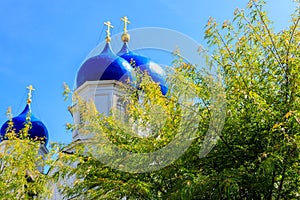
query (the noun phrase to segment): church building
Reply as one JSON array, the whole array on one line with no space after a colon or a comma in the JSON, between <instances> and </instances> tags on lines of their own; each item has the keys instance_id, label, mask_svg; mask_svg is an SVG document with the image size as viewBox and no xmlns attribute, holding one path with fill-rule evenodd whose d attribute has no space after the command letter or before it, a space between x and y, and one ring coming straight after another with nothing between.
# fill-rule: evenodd
<instances>
[{"instance_id":1,"label":"church building","mask_svg":"<svg viewBox=\"0 0 300 200\"><path fill-rule=\"evenodd\" d=\"M92 99L94 102L98 111L108 116L112 108L122 109L122 105L120 105L120 98L122 95L120 83L128 84L135 79L133 74L134 68L138 68L138 71L142 73L147 73L153 80L155 82L159 84L162 94L165 96L168 90L165 78L165 71L157 64L149 58L130 50L129 46L130 36L127 29L127 26L130 22L126 16L120 19L124 22L123 33L121 37L123 44L122 48L113 50L111 46L111 34L110 29L113 27L109 21L103 23L107 26L106 35L106 43L101 53L95 56L88 58L82 65L77 73L75 92L85 100ZM12 120L15 132L17 133L24 128L24 124L29 120L31 123L31 128L28 133L30 138L41 141L39 153L43 156L48 153L47 144L49 139L49 135L45 124L34 116L30 107L31 101L31 92L35 89L30 85L28 88L29 91L26 105L24 109L19 115L12 118ZM7 139L6 135L10 120L9 120L3 124L0 131L2 144ZM86 137L78 131L74 130L72 138L72 143L82 140ZM80 122L80 115L73 112L73 119L75 124ZM61 199L63 198L58 190L54 191L53 199ZM43 173L43 168L39 170Z\"/></svg>"}]
</instances>

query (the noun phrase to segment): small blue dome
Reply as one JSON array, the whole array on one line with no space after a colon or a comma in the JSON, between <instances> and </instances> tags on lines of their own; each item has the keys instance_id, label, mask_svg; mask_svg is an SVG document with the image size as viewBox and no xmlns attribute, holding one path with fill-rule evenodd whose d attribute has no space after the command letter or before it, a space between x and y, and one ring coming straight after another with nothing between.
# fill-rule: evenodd
<instances>
[{"instance_id":1,"label":"small blue dome","mask_svg":"<svg viewBox=\"0 0 300 200\"><path fill-rule=\"evenodd\" d=\"M157 64L152 61L148 58L137 54L129 50L127 43L125 42L123 46L119 52L118 53L119 56L123 58L127 61L132 64L132 67L137 67L143 72L147 72L154 82L159 83L161 90L162 94L166 96L168 89L166 85L166 78L165 71Z\"/></svg>"},{"instance_id":2,"label":"small blue dome","mask_svg":"<svg viewBox=\"0 0 300 200\"><path fill-rule=\"evenodd\" d=\"M31 127L28 133L30 137L30 138L35 139L41 141L43 141L45 145L47 144L48 140L48 132L46 126L32 114L30 108L29 104L27 104L24 110L17 116L12 118L13 126L15 133L17 133L24 128L24 124L28 121L26 120L27 116L30 116ZM6 139L5 137L8 124L9 121L6 121L2 126L0 130L1 138L1 140Z\"/></svg>"},{"instance_id":3,"label":"small blue dome","mask_svg":"<svg viewBox=\"0 0 300 200\"><path fill-rule=\"evenodd\" d=\"M129 80L132 80L131 74L132 68L130 64L124 59L114 54L111 49L110 43L106 43L106 44L102 52L98 55L90 58L84 62L77 74L77 87L81 86L84 82L88 81L105 80L116 80L125 83Z\"/></svg>"}]
</instances>

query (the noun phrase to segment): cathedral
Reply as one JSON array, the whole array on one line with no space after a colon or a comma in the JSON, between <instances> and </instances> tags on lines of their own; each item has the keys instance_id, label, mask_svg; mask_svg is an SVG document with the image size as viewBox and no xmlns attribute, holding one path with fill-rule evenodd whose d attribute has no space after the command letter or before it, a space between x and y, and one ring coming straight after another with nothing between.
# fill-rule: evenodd
<instances>
[{"instance_id":1,"label":"cathedral","mask_svg":"<svg viewBox=\"0 0 300 200\"><path fill-rule=\"evenodd\" d=\"M120 83L130 84L134 79L133 70L137 67L139 72L146 73L158 84L163 95L166 95L168 89L166 83L166 77L165 72L162 67L154 62L149 58L130 50L129 46L130 36L127 29L127 26L130 22L126 16L120 19L125 23L121 38L123 45L121 49L113 51L111 44L111 28L114 28L109 21L103 23L107 26L106 33L106 43L101 53L86 60L82 65L77 73L76 82L76 87L75 92L81 97L86 100L92 99L93 100L98 111L106 115L109 115L111 109L114 108L121 109L120 100L122 93L120 89ZM48 153L47 144L51 133L48 134L45 124L34 116L30 106L32 92L34 89L31 85L26 88L29 90L26 104L24 109L20 114L5 122L2 126L0 131L1 135L1 142L8 139L6 136L10 121L12 121L16 133L23 129L25 123L29 120L31 123L31 127L28 133L30 138L41 141L39 154L43 156ZM86 138L86 136L75 130L72 136L72 142L77 142ZM75 113L73 115L74 124L80 123L80 115ZM53 192L55 193L52 199L62 199L62 197L58 190ZM43 168L39 170L43 173Z\"/></svg>"}]
</instances>

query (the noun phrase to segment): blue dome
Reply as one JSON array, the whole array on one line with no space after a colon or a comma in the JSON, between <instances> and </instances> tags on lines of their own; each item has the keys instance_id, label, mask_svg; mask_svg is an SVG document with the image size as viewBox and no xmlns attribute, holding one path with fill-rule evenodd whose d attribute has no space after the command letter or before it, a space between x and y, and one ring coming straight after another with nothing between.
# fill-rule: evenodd
<instances>
[{"instance_id":1,"label":"blue dome","mask_svg":"<svg viewBox=\"0 0 300 200\"><path fill-rule=\"evenodd\" d=\"M112 51L109 43L106 43L106 45L101 53L98 55L90 58L84 62L77 74L77 87L81 86L84 82L88 81L105 80L116 80L125 83L129 80L132 80L131 74L132 68L130 64L124 59L114 54Z\"/></svg>"},{"instance_id":2,"label":"blue dome","mask_svg":"<svg viewBox=\"0 0 300 200\"><path fill-rule=\"evenodd\" d=\"M37 140L43 141L45 144L46 145L48 141L48 133L47 129L43 123L39 120L32 114L30 109L29 104L27 104L24 110L17 116L12 118L13 126L15 133L17 133L24 128L24 124L27 122L26 118L29 114L30 117L31 127L28 133L30 137L31 138ZM1 138L3 140L7 139L6 137L5 139L6 132L7 126L8 128L8 122L10 121L6 121L2 126L0 130Z\"/></svg>"},{"instance_id":3,"label":"blue dome","mask_svg":"<svg viewBox=\"0 0 300 200\"><path fill-rule=\"evenodd\" d=\"M119 52L118 53L119 56L123 58L127 61L132 64L132 67L137 67L143 72L147 72L154 82L159 83L161 90L162 94L166 96L168 89L166 85L166 78L165 71L157 64L152 61L148 58L137 54L129 50L126 41L123 46Z\"/></svg>"}]
</instances>

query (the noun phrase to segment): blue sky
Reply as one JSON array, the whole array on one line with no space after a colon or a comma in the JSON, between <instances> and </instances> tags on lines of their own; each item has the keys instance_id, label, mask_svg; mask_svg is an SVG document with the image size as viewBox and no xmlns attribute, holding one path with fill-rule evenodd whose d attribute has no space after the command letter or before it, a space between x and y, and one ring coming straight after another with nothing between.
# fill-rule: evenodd
<instances>
[{"instance_id":1,"label":"blue sky","mask_svg":"<svg viewBox=\"0 0 300 200\"><path fill-rule=\"evenodd\" d=\"M46 124L50 135L50 141L62 142L66 143L71 141L71 133L66 132L64 124L73 120L67 110L68 102L64 102L62 95L64 82L73 87L77 71L83 61L92 49L105 38L103 21L110 20L115 27L111 34L116 34L122 32L122 26L120 18L126 15L131 22L129 29L148 27L159 27L172 29L187 35L204 46L204 27L210 15L221 22L227 19L231 20L236 7L244 8L247 2L246 0L162 0L140 1L136 0L118 1L112 0L108 1L94 0L58 0L54 1L46 0L0 0L0 118L1 125L7 120L5 114L7 107L11 106L14 117L22 111L26 102L26 86L32 84L36 89L33 94L32 110L34 114ZM286 27L289 22L289 17L293 10L292 0L269 0L267 8L270 17L275 23L275 29L279 30Z\"/></svg>"}]
</instances>

